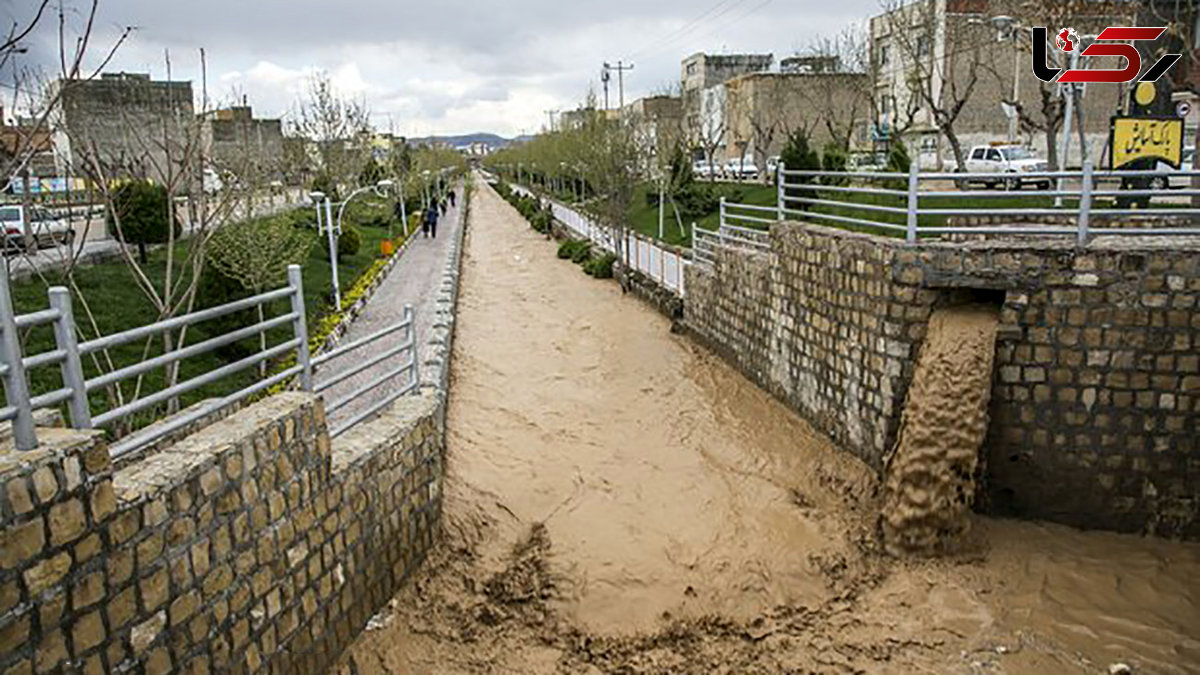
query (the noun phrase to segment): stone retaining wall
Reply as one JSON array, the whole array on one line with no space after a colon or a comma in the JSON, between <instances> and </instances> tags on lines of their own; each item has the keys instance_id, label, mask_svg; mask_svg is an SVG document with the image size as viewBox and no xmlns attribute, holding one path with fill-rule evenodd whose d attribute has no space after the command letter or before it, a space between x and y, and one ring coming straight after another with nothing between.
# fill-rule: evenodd
<instances>
[{"instance_id":1,"label":"stone retaining wall","mask_svg":"<svg viewBox=\"0 0 1200 675\"><path fill-rule=\"evenodd\" d=\"M645 274L628 267L617 261L613 267L614 276L623 289L632 293L649 304L662 314L672 319L678 319L683 317L683 299L674 292L654 280Z\"/></svg>"},{"instance_id":2,"label":"stone retaining wall","mask_svg":"<svg viewBox=\"0 0 1200 675\"><path fill-rule=\"evenodd\" d=\"M900 416L916 356L932 309L943 302L993 301L1002 307L982 503L994 512L1049 519L1081 526L1200 537L1200 447L1194 434L1200 420L1200 251L1195 244L1124 241L1078 249L1065 242L1004 241L918 244L796 223L773 226L770 254L721 249L712 270L689 266L684 317L688 330L845 447L879 470L895 442Z\"/></svg>"},{"instance_id":3,"label":"stone retaining wall","mask_svg":"<svg viewBox=\"0 0 1200 675\"><path fill-rule=\"evenodd\" d=\"M42 429L43 447L33 453L2 452L3 540L0 579L0 669L4 672L315 672L332 662L431 547L440 512L443 439L434 426L436 399L431 395L407 399L383 417L350 432L356 441L332 452L321 402L307 393L283 393L255 404L139 462L116 470L98 433Z\"/></svg>"}]
</instances>

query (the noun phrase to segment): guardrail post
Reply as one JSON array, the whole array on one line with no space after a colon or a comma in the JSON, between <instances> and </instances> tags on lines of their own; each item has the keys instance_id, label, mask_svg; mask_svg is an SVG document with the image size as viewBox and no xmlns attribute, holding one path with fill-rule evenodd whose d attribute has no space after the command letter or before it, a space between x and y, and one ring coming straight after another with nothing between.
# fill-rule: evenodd
<instances>
[{"instance_id":1,"label":"guardrail post","mask_svg":"<svg viewBox=\"0 0 1200 675\"><path fill-rule=\"evenodd\" d=\"M299 342L297 346L297 363L301 366L300 379L301 388L305 391L313 391L311 358L306 325L306 310L303 293L301 267L295 264L287 266L288 284L291 291L290 297L291 309L296 318L292 322L295 335Z\"/></svg>"},{"instance_id":2,"label":"guardrail post","mask_svg":"<svg viewBox=\"0 0 1200 675\"><path fill-rule=\"evenodd\" d=\"M20 347L13 306L10 294L8 273L6 268L0 276L0 359L7 367L7 371L3 379L7 403L15 409L15 416L12 421L13 437L17 450L23 451L34 450L38 445L32 415L29 392Z\"/></svg>"},{"instance_id":3,"label":"guardrail post","mask_svg":"<svg viewBox=\"0 0 1200 675\"><path fill-rule=\"evenodd\" d=\"M1082 247L1087 245L1089 237L1090 213L1094 179L1092 161L1084 161L1078 217L1078 245Z\"/></svg>"},{"instance_id":4,"label":"guardrail post","mask_svg":"<svg viewBox=\"0 0 1200 675\"><path fill-rule=\"evenodd\" d=\"M777 165L777 220L782 222L785 218L785 190L784 183L786 166L784 162L780 161Z\"/></svg>"},{"instance_id":5,"label":"guardrail post","mask_svg":"<svg viewBox=\"0 0 1200 675\"><path fill-rule=\"evenodd\" d=\"M722 229L726 226L726 196L721 196L719 200L719 228Z\"/></svg>"},{"instance_id":6,"label":"guardrail post","mask_svg":"<svg viewBox=\"0 0 1200 675\"><path fill-rule=\"evenodd\" d=\"M906 239L908 243L915 243L917 239L918 217L919 213L918 209L919 203L918 186L919 182L917 162L910 163L907 187Z\"/></svg>"},{"instance_id":7,"label":"guardrail post","mask_svg":"<svg viewBox=\"0 0 1200 675\"><path fill-rule=\"evenodd\" d=\"M61 366L62 380L65 387L71 389L71 397L68 401L68 411L70 415L72 427L78 429L89 429L93 427L82 365L76 336L71 297L68 288L57 286L49 289L48 293L50 306L59 311L59 316L53 325L56 347L66 354Z\"/></svg>"},{"instance_id":8,"label":"guardrail post","mask_svg":"<svg viewBox=\"0 0 1200 675\"><path fill-rule=\"evenodd\" d=\"M411 356L413 363L413 381L418 391L420 387L420 362L419 351L416 334L416 328L412 304L404 304L402 311L402 319L408 322L408 328L407 330L412 352ZM445 356L449 359L449 353Z\"/></svg>"}]
</instances>

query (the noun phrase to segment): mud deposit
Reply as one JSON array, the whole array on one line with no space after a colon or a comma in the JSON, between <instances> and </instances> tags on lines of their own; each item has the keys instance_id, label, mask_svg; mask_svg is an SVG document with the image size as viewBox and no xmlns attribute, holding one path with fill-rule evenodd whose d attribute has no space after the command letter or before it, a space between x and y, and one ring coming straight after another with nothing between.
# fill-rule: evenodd
<instances>
[{"instance_id":1,"label":"mud deposit","mask_svg":"<svg viewBox=\"0 0 1200 675\"><path fill-rule=\"evenodd\" d=\"M480 189L468 236L450 410L444 533L436 552L342 659L338 673L638 673L919 672L1098 673L1121 661L1141 672L1184 673L1200 670L1200 547L1034 524L976 519L964 554L930 561L897 560L881 552L876 531L877 486L870 472L719 361L670 331L666 321L612 284L586 278L488 189Z\"/></svg>"},{"instance_id":2,"label":"mud deposit","mask_svg":"<svg viewBox=\"0 0 1200 675\"><path fill-rule=\"evenodd\" d=\"M980 447L986 435L999 310L983 304L941 308L932 314L902 415L898 446L886 465L881 526L889 551L932 554L953 549L969 529Z\"/></svg>"}]
</instances>

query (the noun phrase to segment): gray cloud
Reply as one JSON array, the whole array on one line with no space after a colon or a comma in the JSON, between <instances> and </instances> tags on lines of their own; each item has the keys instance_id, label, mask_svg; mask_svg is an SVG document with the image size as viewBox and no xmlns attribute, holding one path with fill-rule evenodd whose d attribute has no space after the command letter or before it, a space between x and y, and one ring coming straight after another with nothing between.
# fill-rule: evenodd
<instances>
[{"instance_id":1,"label":"gray cloud","mask_svg":"<svg viewBox=\"0 0 1200 675\"><path fill-rule=\"evenodd\" d=\"M281 116L291 108L307 76L318 69L329 72L343 92L366 99L380 124L392 124L400 133L462 132L483 129L509 134L535 130L545 123L545 110L571 108L596 86L602 61L632 58L636 68L626 77L626 100L666 88L678 80L680 58L695 52L770 51L778 57L878 11L878 0L706 0L702 2L613 0L607 3L519 0L504 2L448 0L438 3L372 0L332 2L265 0L102 0L95 45L98 53L126 24L139 27L133 39L121 49L111 69L150 71L157 77L165 77L164 50L171 50L173 76L199 80L199 48L206 49L209 93L218 99L235 88L245 93L260 112ZM56 27L49 21L31 40L26 62L50 65L57 61ZM0 0L0 19L11 21L27 13L27 0ZM80 7L87 0L65 0Z\"/></svg>"}]
</instances>

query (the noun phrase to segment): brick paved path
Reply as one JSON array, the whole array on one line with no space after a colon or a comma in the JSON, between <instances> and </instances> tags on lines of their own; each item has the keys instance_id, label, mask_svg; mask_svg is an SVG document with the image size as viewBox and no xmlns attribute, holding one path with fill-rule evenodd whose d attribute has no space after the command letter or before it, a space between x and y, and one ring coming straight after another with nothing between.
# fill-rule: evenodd
<instances>
[{"instance_id":1,"label":"brick paved path","mask_svg":"<svg viewBox=\"0 0 1200 675\"><path fill-rule=\"evenodd\" d=\"M457 206L449 209L440 219L436 238L424 238L419 232L414 234L409 245L342 339L342 343L363 337L395 323L401 319L405 303L413 305L417 333L418 365L423 368L433 353L429 340L435 317L433 308L452 243L462 225L460 221L463 193L461 182L455 188L458 197ZM399 332L332 360L317 369L314 379L317 384L353 364L398 344L405 337ZM408 353L387 359L323 392L327 404L359 388L399 366ZM358 412L409 381L410 375L406 373L377 387L329 416L330 427Z\"/></svg>"}]
</instances>

